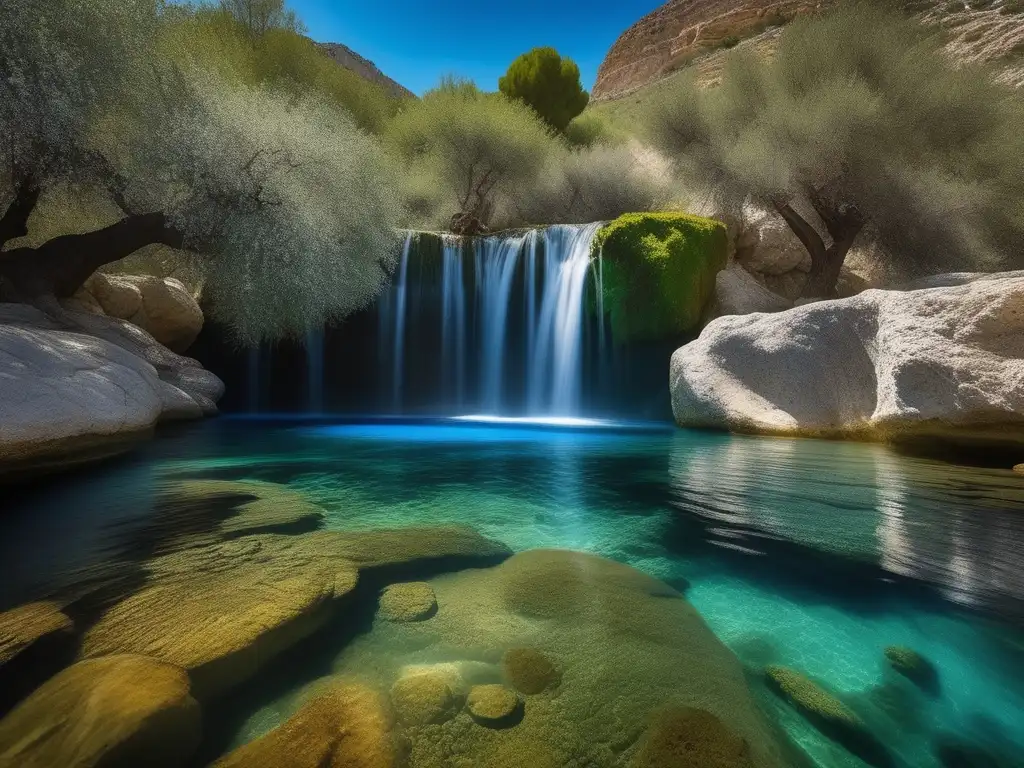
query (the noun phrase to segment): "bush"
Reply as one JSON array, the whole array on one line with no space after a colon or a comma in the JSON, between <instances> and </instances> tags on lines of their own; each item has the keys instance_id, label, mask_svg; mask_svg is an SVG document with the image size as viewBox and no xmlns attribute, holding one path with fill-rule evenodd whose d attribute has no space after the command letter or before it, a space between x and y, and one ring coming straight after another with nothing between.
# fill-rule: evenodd
<instances>
[{"instance_id":1,"label":"bush","mask_svg":"<svg viewBox=\"0 0 1024 768\"><path fill-rule=\"evenodd\" d=\"M362 129L379 134L401 106L401 100L394 98L385 87L367 80L335 62L313 42L292 28L271 26L255 37L248 27L238 22L233 14L223 10L201 8L197 11L179 9L169 14L161 32L160 49L163 55L189 69L214 72L226 80L239 82L250 87L265 86L281 90L298 97L309 94L325 98L347 110Z\"/></svg>"},{"instance_id":2,"label":"bush","mask_svg":"<svg viewBox=\"0 0 1024 768\"><path fill-rule=\"evenodd\" d=\"M594 249L600 249L603 261L604 307L610 318L613 337L619 342L677 337L690 332L699 325L704 309L714 292L715 276L728 262L726 226L719 221L683 214L661 213L657 214L628 214L620 217L602 229L595 240Z\"/></svg>"},{"instance_id":3,"label":"bush","mask_svg":"<svg viewBox=\"0 0 1024 768\"><path fill-rule=\"evenodd\" d=\"M740 49L730 54L720 88L701 90L693 80L678 79L676 92L654 107L649 119L654 142L697 181L711 180L720 196L735 204L750 196L763 207L776 209L813 256L807 295L832 295L849 246L861 230L875 239L894 264L910 272L1000 269L1021 262L1019 244L1024 228L1024 136L1017 127L1024 123L1024 106L1019 94L992 81L989 70L951 66L940 50L943 43L920 25L872 2L841 3L822 15L794 20L782 33L778 53L769 65ZM807 202L830 234L828 245L796 210L793 201Z\"/></svg>"},{"instance_id":4,"label":"bush","mask_svg":"<svg viewBox=\"0 0 1024 768\"><path fill-rule=\"evenodd\" d=\"M572 120L564 132L565 141L570 147L579 148L589 148L599 144L616 145L625 143L630 137L626 132L614 126L605 118L598 114L591 111L586 111Z\"/></svg>"},{"instance_id":5,"label":"bush","mask_svg":"<svg viewBox=\"0 0 1024 768\"><path fill-rule=\"evenodd\" d=\"M416 102L407 105L390 124L386 139L415 180L413 197L421 207L420 213L438 225L445 226L453 215L473 218L486 225L490 223L498 206L504 204L516 190L533 183L550 154L559 146L542 121L528 107L498 94L485 94L468 82L448 80Z\"/></svg>"},{"instance_id":6,"label":"bush","mask_svg":"<svg viewBox=\"0 0 1024 768\"><path fill-rule=\"evenodd\" d=\"M562 58L552 47L534 48L514 60L506 73L499 81L499 90L508 98L522 101L529 106L546 122L557 131L564 131L572 120L584 110L589 101L589 94L581 87L579 67L570 58Z\"/></svg>"},{"instance_id":7,"label":"bush","mask_svg":"<svg viewBox=\"0 0 1024 768\"><path fill-rule=\"evenodd\" d=\"M503 225L574 223L611 220L625 213L653 211L664 208L671 200L672 182L665 169L645 156L643 148L634 142L629 145L608 146L599 144L589 149L564 150L553 153L534 183L517 188L509 211L502 220Z\"/></svg>"}]
</instances>

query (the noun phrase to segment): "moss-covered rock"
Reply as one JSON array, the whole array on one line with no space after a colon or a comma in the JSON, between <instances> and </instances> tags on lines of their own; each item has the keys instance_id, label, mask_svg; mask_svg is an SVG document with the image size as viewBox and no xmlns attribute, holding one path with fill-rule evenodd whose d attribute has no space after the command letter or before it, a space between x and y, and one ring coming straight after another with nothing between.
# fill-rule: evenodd
<instances>
[{"instance_id":1,"label":"moss-covered rock","mask_svg":"<svg viewBox=\"0 0 1024 768\"><path fill-rule=\"evenodd\" d=\"M459 709L461 703L455 691L443 674L436 672L420 672L402 677L391 687L391 700L400 721L407 725L421 725L444 722L454 716Z\"/></svg>"},{"instance_id":2,"label":"moss-covered rock","mask_svg":"<svg viewBox=\"0 0 1024 768\"><path fill-rule=\"evenodd\" d=\"M437 609L436 599L433 590L428 583L421 582L410 582L390 585L385 588L380 598L378 615L386 620L398 622L418 621L426 619L433 615Z\"/></svg>"},{"instance_id":3,"label":"moss-covered rock","mask_svg":"<svg viewBox=\"0 0 1024 768\"><path fill-rule=\"evenodd\" d=\"M937 695L941 689L938 670L933 663L921 654L910 648L902 646L889 646L884 649L884 654L892 668L916 684L923 690L933 695Z\"/></svg>"},{"instance_id":4,"label":"moss-covered rock","mask_svg":"<svg viewBox=\"0 0 1024 768\"><path fill-rule=\"evenodd\" d=\"M641 741L639 749L630 764L630 768L754 768L747 741L732 731L715 715L700 709L689 707L671 707L657 713Z\"/></svg>"},{"instance_id":5,"label":"moss-covered rock","mask_svg":"<svg viewBox=\"0 0 1024 768\"><path fill-rule=\"evenodd\" d=\"M493 727L502 727L514 724L521 714L522 702L513 690L499 684L477 685L470 689L467 701L467 707L474 720L481 724Z\"/></svg>"},{"instance_id":6,"label":"moss-covered rock","mask_svg":"<svg viewBox=\"0 0 1024 768\"><path fill-rule=\"evenodd\" d=\"M191 695L188 674L179 668L142 656L122 655L84 661L72 665L44 684L0 722L0 765L22 768L54 768L58 766L88 766L96 768L147 766L170 768L184 765L199 744L201 733L201 709Z\"/></svg>"},{"instance_id":7,"label":"moss-covered rock","mask_svg":"<svg viewBox=\"0 0 1024 768\"><path fill-rule=\"evenodd\" d=\"M699 324L708 301L713 297L717 272L725 267L728 259L726 226L717 220L677 213L625 214L602 228L594 242L595 251L600 248L603 261L604 311L609 314L613 336L619 341L672 338L692 332Z\"/></svg>"},{"instance_id":8,"label":"moss-covered rock","mask_svg":"<svg viewBox=\"0 0 1024 768\"><path fill-rule=\"evenodd\" d=\"M505 652L502 658L502 667L505 677L516 690L528 695L538 694L559 684L561 676L553 662L542 652L529 648L513 648Z\"/></svg>"},{"instance_id":9,"label":"moss-covered rock","mask_svg":"<svg viewBox=\"0 0 1024 768\"><path fill-rule=\"evenodd\" d=\"M764 670L768 686L791 704L823 733L842 745L869 764L878 768L887 768L895 763L885 746L875 738L860 717L833 695L799 672L779 665L770 665Z\"/></svg>"},{"instance_id":10,"label":"moss-covered rock","mask_svg":"<svg viewBox=\"0 0 1024 768\"><path fill-rule=\"evenodd\" d=\"M383 698L374 691L362 686L339 681L327 687L311 699L282 725L256 740L239 748L215 763L214 768L358 768L392 768L399 764L400 754L392 734L393 718Z\"/></svg>"}]
</instances>

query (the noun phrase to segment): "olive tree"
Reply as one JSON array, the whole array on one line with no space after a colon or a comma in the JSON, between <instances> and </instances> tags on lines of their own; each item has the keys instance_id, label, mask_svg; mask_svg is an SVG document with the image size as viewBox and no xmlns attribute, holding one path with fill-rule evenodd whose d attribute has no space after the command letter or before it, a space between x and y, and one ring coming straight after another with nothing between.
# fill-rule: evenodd
<instances>
[{"instance_id":1,"label":"olive tree","mask_svg":"<svg viewBox=\"0 0 1024 768\"><path fill-rule=\"evenodd\" d=\"M810 253L812 265L804 295L832 296L848 250L860 233L874 238L896 265L911 270L997 268L1020 256L1019 239L1024 228L1024 124L1019 94L996 84L986 70L953 66L940 51L942 41L918 24L876 3L850 1L817 16L795 20L783 31L776 57L769 63L738 51L731 54L720 87L701 90L693 79L684 82L649 114L653 139L698 181L710 183L716 193L734 203L748 197L779 213ZM797 210L814 211L807 218Z\"/></svg>"},{"instance_id":2,"label":"olive tree","mask_svg":"<svg viewBox=\"0 0 1024 768\"><path fill-rule=\"evenodd\" d=\"M431 185L443 196L442 204L452 211L449 221L451 230L463 234L475 234L487 227L499 202L517 185L532 183L557 143L545 125L528 107L498 94L483 93L470 82L446 80L437 88L426 93L420 101L406 106L396 117L389 128L388 139L420 187Z\"/></svg>"},{"instance_id":3,"label":"olive tree","mask_svg":"<svg viewBox=\"0 0 1024 768\"><path fill-rule=\"evenodd\" d=\"M0 83L0 146L5 160L0 168L0 275L6 297L54 309L57 299L72 295L94 271L154 243L194 252L202 269L213 312L246 341L296 334L365 305L376 295L394 258L400 209L391 171L375 141L357 129L348 114L318 93L281 93L270 87L249 87L203 72L166 64L152 54L160 16L156 0L12 0L0 8L0 68L8 77ZM89 231L66 232L37 243L30 238L33 214L51 191L70 186L102 191L116 212L109 224Z\"/></svg>"}]
</instances>

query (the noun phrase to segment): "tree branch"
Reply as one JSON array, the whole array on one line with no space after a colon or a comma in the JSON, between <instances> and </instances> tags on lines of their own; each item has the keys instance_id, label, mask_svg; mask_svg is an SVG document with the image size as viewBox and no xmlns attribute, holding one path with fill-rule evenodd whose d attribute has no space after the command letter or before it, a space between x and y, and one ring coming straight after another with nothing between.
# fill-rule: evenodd
<instances>
[{"instance_id":1,"label":"tree branch","mask_svg":"<svg viewBox=\"0 0 1024 768\"><path fill-rule=\"evenodd\" d=\"M170 225L162 211L129 216L109 226L89 233L57 236L37 248L19 248L0 254L0 275L10 282L18 295L27 301L43 296L69 297L100 267L119 260L150 244L161 244L175 248L184 248L184 234Z\"/></svg>"},{"instance_id":2,"label":"tree branch","mask_svg":"<svg viewBox=\"0 0 1024 768\"><path fill-rule=\"evenodd\" d=\"M41 191L31 178L27 178L18 183L15 189L15 196L0 221L0 249L9 241L28 234L27 223L38 202Z\"/></svg>"},{"instance_id":3,"label":"tree branch","mask_svg":"<svg viewBox=\"0 0 1024 768\"><path fill-rule=\"evenodd\" d=\"M824 255L826 249L823 240L816 230L792 208L789 204L773 199L773 205L811 255L813 260Z\"/></svg>"}]
</instances>

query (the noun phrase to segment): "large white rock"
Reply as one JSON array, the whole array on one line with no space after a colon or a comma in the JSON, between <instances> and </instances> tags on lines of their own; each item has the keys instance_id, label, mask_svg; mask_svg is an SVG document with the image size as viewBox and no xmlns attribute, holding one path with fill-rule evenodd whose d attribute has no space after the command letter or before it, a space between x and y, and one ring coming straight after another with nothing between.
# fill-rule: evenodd
<instances>
[{"instance_id":1,"label":"large white rock","mask_svg":"<svg viewBox=\"0 0 1024 768\"><path fill-rule=\"evenodd\" d=\"M223 394L223 383L193 360L172 353L144 331L124 321L84 312L67 311L60 325L39 310L21 304L0 304L0 476L60 466L115 453L151 431L156 422L172 419L197 418L216 411L216 401Z\"/></svg>"},{"instance_id":2,"label":"large white rock","mask_svg":"<svg viewBox=\"0 0 1024 768\"><path fill-rule=\"evenodd\" d=\"M716 316L729 315L742 315L757 312L777 312L792 308L792 302L776 294L763 285L743 267L735 263L717 273L714 311Z\"/></svg>"},{"instance_id":3,"label":"large white rock","mask_svg":"<svg viewBox=\"0 0 1024 768\"><path fill-rule=\"evenodd\" d=\"M671 360L670 383L674 415L679 424L760 433L852 437L888 440L935 436L966 442L1024 444L1024 274L1009 273L986 276L961 285L905 292L870 290L850 298L818 302L778 313L720 317L709 324L698 339L676 351Z\"/></svg>"}]
</instances>

